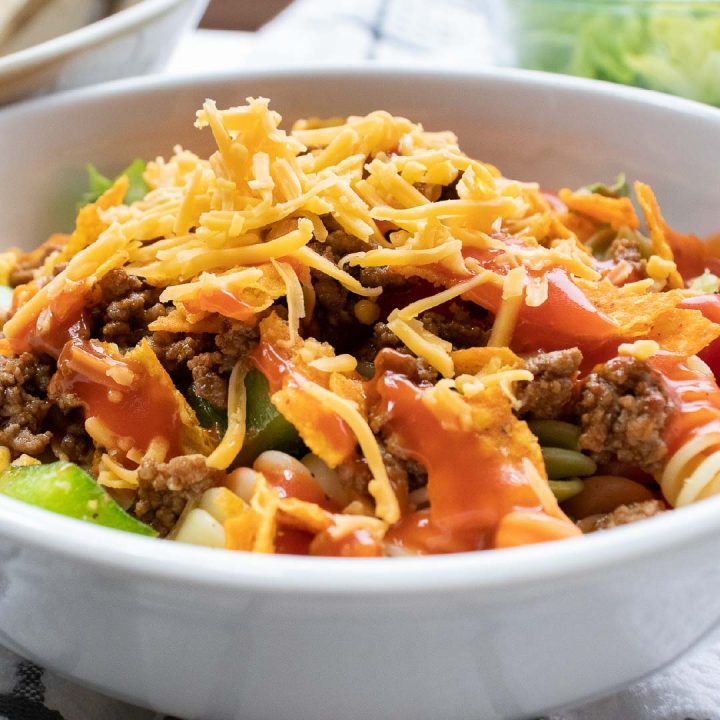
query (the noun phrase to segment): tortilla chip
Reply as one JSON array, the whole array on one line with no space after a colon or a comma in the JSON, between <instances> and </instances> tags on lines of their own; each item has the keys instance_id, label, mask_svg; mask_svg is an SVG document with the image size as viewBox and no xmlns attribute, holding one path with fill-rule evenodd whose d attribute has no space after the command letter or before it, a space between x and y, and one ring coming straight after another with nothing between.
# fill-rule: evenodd
<instances>
[{"instance_id":1,"label":"tortilla chip","mask_svg":"<svg viewBox=\"0 0 720 720\"><path fill-rule=\"evenodd\" d=\"M596 283L577 280L575 281L595 307L613 319L618 325L617 335L625 339L644 338L655 340L663 349L685 355L695 354L720 335L720 326L707 319L697 310L681 309L676 306L689 296L687 291L677 289L658 293L651 292L639 293L615 287L606 280Z\"/></svg>"},{"instance_id":2,"label":"tortilla chip","mask_svg":"<svg viewBox=\"0 0 720 720\"><path fill-rule=\"evenodd\" d=\"M186 333L219 333L222 327L222 320L220 316L216 314L206 314L198 318L190 320L186 312L180 308L174 308L167 315L160 317L148 325L148 329L153 332Z\"/></svg>"},{"instance_id":3,"label":"tortilla chip","mask_svg":"<svg viewBox=\"0 0 720 720\"><path fill-rule=\"evenodd\" d=\"M290 497L280 499L278 505L279 512L278 520L281 524L316 534L330 527L333 523L333 515L316 504Z\"/></svg>"},{"instance_id":4,"label":"tortilla chip","mask_svg":"<svg viewBox=\"0 0 720 720\"><path fill-rule=\"evenodd\" d=\"M500 522L495 534L494 548L505 548L564 539L582 535L581 531L572 523L540 512L529 512L515 511L504 516Z\"/></svg>"},{"instance_id":5,"label":"tortilla chip","mask_svg":"<svg viewBox=\"0 0 720 720\"><path fill-rule=\"evenodd\" d=\"M663 259L674 261L674 254L666 238L665 231L666 224L658 204L656 197L650 186L636 180L635 189L638 200L643 212L653 245L654 253L658 255ZM675 269L668 278L670 288L684 288L684 283L679 272Z\"/></svg>"},{"instance_id":6,"label":"tortilla chip","mask_svg":"<svg viewBox=\"0 0 720 720\"><path fill-rule=\"evenodd\" d=\"M285 358L281 389L273 394L271 400L280 413L297 429L303 440L313 452L332 468L352 458L357 444L357 440L344 421L333 412L324 407L301 388L304 383L312 382L356 404L362 415L366 416L366 399L361 378L355 371L347 373L327 373L309 365L314 359L335 357L331 346L312 339L304 340L299 337L291 344L288 324L274 313L260 322L261 346L272 348L271 354Z\"/></svg>"},{"instance_id":7,"label":"tortilla chip","mask_svg":"<svg viewBox=\"0 0 720 720\"><path fill-rule=\"evenodd\" d=\"M346 426L342 420L324 408L315 399L296 387L288 387L272 395L272 402L281 414L295 427L307 446L331 468L335 468L342 463L351 459L356 447L356 438L351 432L339 433L329 432L328 422L336 418L341 427Z\"/></svg>"},{"instance_id":8,"label":"tortilla chip","mask_svg":"<svg viewBox=\"0 0 720 720\"><path fill-rule=\"evenodd\" d=\"M139 344L124 356L126 359L137 361L145 367L149 375L166 388L173 396L177 405L182 425L180 443L185 454L200 453L207 456L216 445L209 432L200 426L194 411L185 398L177 389L169 375L156 356L147 339L143 339Z\"/></svg>"},{"instance_id":9,"label":"tortilla chip","mask_svg":"<svg viewBox=\"0 0 720 720\"><path fill-rule=\"evenodd\" d=\"M696 354L720 336L720 325L713 323L703 316L699 310L673 308L657 317L647 334L647 339L656 341L665 350L687 357Z\"/></svg>"},{"instance_id":10,"label":"tortilla chip","mask_svg":"<svg viewBox=\"0 0 720 720\"><path fill-rule=\"evenodd\" d=\"M275 548L274 542L277 529L277 518L279 497L275 489L270 486L262 473L258 473L259 477L255 487L255 491L250 503L252 510L256 513L257 523L252 548L252 552L267 553L273 553Z\"/></svg>"},{"instance_id":11,"label":"tortilla chip","mask_svg":"<svg viewBox=\"0 0 720 720\"><path fill-rule=\"evenodd\" d=\"M494 362L498 364L497 372L501 367L510 368L520 368L524 365L523 360L508 348L504 347L474 347L466 349L454 351L450 353L455 369L456 375L469 374L474 375L485 370L490 363Z\"/></svg>"},{"instance_id":12,"label":"tortilla chip","mask_svg":"<svg viewBox=\"0 0 720 720\"><path fill-rule=\"evenodd\" d=\"M561 201L565 203L569 209L593 219L601 223L609 224L613 229L618 230L625 225L636 230L639 226L639 221L633 205L630 199L626 197L617 198L604 196L596 193L582 192L574 192L565 188L559 191L558 195Z\"/></svg>"}]
</instances>

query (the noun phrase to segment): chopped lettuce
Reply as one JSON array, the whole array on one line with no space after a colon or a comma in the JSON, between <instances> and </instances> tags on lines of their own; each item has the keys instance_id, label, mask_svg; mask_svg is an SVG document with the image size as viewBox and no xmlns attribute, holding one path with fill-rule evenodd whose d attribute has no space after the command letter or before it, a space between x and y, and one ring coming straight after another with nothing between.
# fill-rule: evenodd
<instances>
[{"instance_id":1,"label":"chopped lettuce","mask_svg":"<svg viewBox=\"0 0 720 720\"><path fill-rule=\"evenodd\" d=\"M507 0L518 59L520 66L627 84L675 94L720 106L720 8L717 2L619 2L615 0L597 0L585 3L566 0Z\"/></svg>"},{"instance_id":2,"label":"chopped lettuce","mask_svg":"<svg viewBox=\"0 0 720 720\"><path fill-rule=\"evenodd\" d=\"M128 188L124 198L124 203L129 204L143 198L149 192L149 187L143 177L147 165L142 159L136 159L116 177L127 175L129 182ZM80 207L95 201L113 185L113 180L101 174L92 164L87 164L88 180L88 191L84 193L80 201Z\"/></svg>"},{"instance_id":3,"label":"chopped lettuce","mask_svg":"<svg viewBox=\"0 0 720 720\"><path fill-rule=\"evenodd\" d=\"M581 188L589 192L613 198L629 197L629 186L624 173L620 173L616 178L614 183L610 186L599 182L588 185Z\"/></svg>"}]
</instances>

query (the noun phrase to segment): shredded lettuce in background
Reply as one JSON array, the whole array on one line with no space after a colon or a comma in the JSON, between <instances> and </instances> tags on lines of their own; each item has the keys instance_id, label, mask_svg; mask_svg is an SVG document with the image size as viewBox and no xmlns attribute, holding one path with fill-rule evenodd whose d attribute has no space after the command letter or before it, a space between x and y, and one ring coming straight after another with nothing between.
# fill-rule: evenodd
<instances>
[{"instance_id":1,"label":"shredded lettuce in background","mask_svg":"<svg viewBox=\"0 0 720 720\"><path fill-rule=\"evenodd\" d=\"M630 193L628 182L624 173L620 173L616 178L612 186L599 182L584 186L582 190L612 198L628 197Z\"/></svg>"},{"instance_id":2,"label":"shredded lettuce in background","mask_svg":"<svg viewBox=\"0 0 720 720\"><path fill-rule=\"evenodd\" d=\"M140 159L136 159L116 177L127 175L129 182L128 188L124 198L124 203L129 204L143 198L150 189L143 177L146 167L146 162ZM112 186L114 180L103 175L91 164L87 164L88 180L88 191L82 195L79 205L83 206L95 201Z\"/></svg>"},{"instance_id":3,"label":"shredded lettuce in background","mask_svg":"<svg viewBox=\"0 0 720 720\"><path fill-rule=\"evenodd\" d=\"M524 67L580 76L637 86L670 93L720 106L720 4L716 2L693 2L686 0L671 2L596 0L592 3L575 0L506 0L519 64Z\"/></svg>"}]
</instances>

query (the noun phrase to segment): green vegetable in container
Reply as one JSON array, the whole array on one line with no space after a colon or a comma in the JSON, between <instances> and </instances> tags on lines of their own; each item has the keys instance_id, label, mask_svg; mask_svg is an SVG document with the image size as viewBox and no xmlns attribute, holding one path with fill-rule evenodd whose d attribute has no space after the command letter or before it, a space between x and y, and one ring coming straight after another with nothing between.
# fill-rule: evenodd
<instances>
[{"instance_id":1,"label":"green vegetable in container","mask_svg":"<svg viewBox=\"0 0 720 720\"><path fill-rule=\"evenodd\" d=\"M555 496L560 503L564 502L577 495L584 489L584 482L578 478L569 478L565 480L549 480L550 487Z\"/></svg>"},{"instance_id":2,"label":"green vegetable in container","mask_svg":"<svg viewBox=\"0 0 720 720\"><path fill-rule=\"evenodd\" d=\"M223 435L227 429L228 423L227 413L223 410L217 407L198 395L193 384L188 390L187 395L188 402L195 412L199 423L202 427L216 431L219 435Z\"/></svg>"},{"instance_id":3,"label":"green vegetable in container","mask_svg":"<svg viewBox=\"0 0 720 720\"><path fill-rule=\"evenodd\" d=\"M129 183L124 199L125 204L130 204L143 198L150 189L143 177L147 165L142 159L135 159L127 168L118 174L115 179L123 175L127 175ZM79 204L83 206L95 201L113 185L114 181L100 173L93 165L89 164L87 168L89 189L82 197Z\"/></svg>"},{"instance_id":4,"label":"green vegetable in container","mask_svg":"<svg viewBox=\"0 0 720 720\"><path fill-rule=\"evenodd\" d=\"M586 476L593 475L597 469L596 463L589 457L577 451L553 447L542 447L541 449L549 479L562 479L577 476Z\"/></svg>"},{"instance_id":5,"label":"green vegetable in container","mask_svg":"<svg viewBox=\"0 0 720 720\"><path fill-rule=\"evenodd\" d=\"M246 374L245 381L247 405L246 410L246 433L243 446L233 466L250 466L257 456L267 450L279 450L294 455L303 452L304 446L295 427L282 416L271 402L268 381L260 371L253 369ZM198 396L192 385L188 392L188 401L193 408L201 425L209 429L215 429L221 436L227 429L228 421L226 412L214 406Z\"/></svg>"},{"instance_id":6,"label":"green vegetable in container","mask_svg":"<svg viewBox=\"0 0 720 720\"><path fill-rule=\"evenodd\" d=\"M529 428L538 439L539 443L543 446L548 447L563 448L576 451L579 449L578 442L581 432L578 426L570 423L556 420L532 420L528 422Z\"/></svg>"},{"instance_id":7,"label":"green vegetable in container","mask_svg":"<svg viewBox=\"0 0 720 720\"><path fill-rule=\"evenodd\" d=\"M271 402L268 382L264 374L255 369L248 371L245 380L247 398L246 421L246 433L244 445L234 465L239 466L251 465L255 458L266 450L280 450L294 455L302 452L304 446L295 427L282 416Z\"/></svg>"},{"instance_id":8,"label":"green vegetable in container","mask_svg":"<svg viewBox=\"0 0 720 720\"><path fill-rule=\"evenodd\" d=\"M60 514L95 524L128 532L150 536L157 536L155 530L136 519L123 510L88 474L75 464L67 462L61 461L49 464L38 464L23 466L11 466L0 475L0 493L32 505Z\"/></svg>"},{"instance_id":9,"label":"green vegetable in container","mask_svg":"<svg viewBox=\"0 0 720 720\"><path fill-rule=\"evenodd\" d=\"M663 91L720 106L720 5L716 2L698 2L690 0L655 2L648 0L506 0L518 63L524 67L587 77Z\"/></svg>"}]
</instances>

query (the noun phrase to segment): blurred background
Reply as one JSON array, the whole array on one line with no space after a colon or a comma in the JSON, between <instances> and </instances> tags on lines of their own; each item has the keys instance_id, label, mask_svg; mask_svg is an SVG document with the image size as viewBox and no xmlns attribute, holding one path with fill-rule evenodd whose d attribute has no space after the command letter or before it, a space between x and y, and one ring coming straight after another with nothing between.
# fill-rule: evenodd
<instances>
[{"instance_id":1,"label":"blurred background","mask_svg":"<svg viewBox=\"0 0 720 720\"><path fill-rule=\"evenodd\" d=\"M248 31L255 31L275 16L290 4L292 0L253 0L246 2L239 0L211 0L207 10L201 21L201 27L211 29L218 29Z\"/></svg>"},{"instance_id":2,"label":"blurred background","mask_svg":"<svg viewBox=\"0 0 720 720\"><path fill-rule=\"evenodd\" d=\"M657 90L720 106L720 0L163 0L0 0L0 103L34 93L52 91L147 72L195 73L278 67L324 67L376 62L394 66L471 69L492 64L570 74ZM59 36L76 30L74 44L62 43ZM42 46L43 52L33 51L20 58L18 52Z\"/></svg>"},{"instance_id":3,"label":"blurred background","mask_svg":"<svg viewBox=\"0 0 720 720\"><path fill-rule=\"evenodd\" d=\"M394 43L397 52L369 58L401 62L403 53L415 48L418 61L428 54L443 64L452 59L459 64L463 62L493 63L582 76L662 91L720 106L720 0L446 0L440 3L421 0L365 0L363 12L355 0L336 0L330 4L321 0L265 0L261 3L238 0L211 0L201 26L205 28L253 32L286 10L283 17L311 15L310 7L322 8L326 21L317 13L318 24L325 26L325 43L332 48L335 28L342 36L348 16L369 21L373 32ZM328 60L344 60L330 52ZM301 59L294 50L292 59Z\"/></svg>"}]
</instances>

